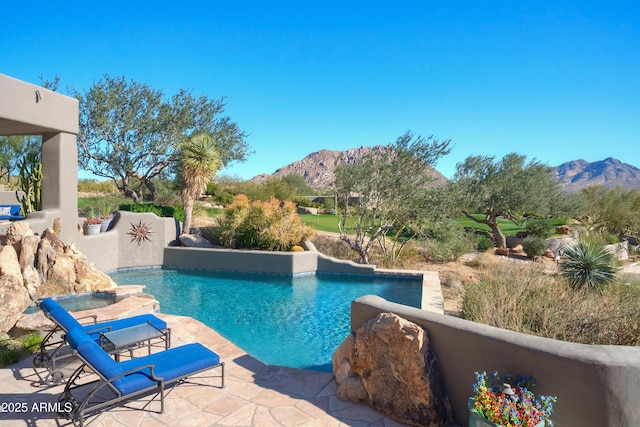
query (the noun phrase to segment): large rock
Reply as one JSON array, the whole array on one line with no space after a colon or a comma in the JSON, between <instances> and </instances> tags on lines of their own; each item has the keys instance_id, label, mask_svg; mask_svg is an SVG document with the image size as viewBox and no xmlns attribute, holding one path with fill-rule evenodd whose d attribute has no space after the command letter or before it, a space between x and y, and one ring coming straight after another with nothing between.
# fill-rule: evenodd
<instances>
[{"instance_id":1,"label":"large rock","mask_svg":"<svg viewBox=\"0 0 640 427\"><path fill-rule=\"evenodd\" d=\"M75 267L74 262L71 256L64 254L57 254L54 265L48 270L44 288L48 291L46 296L51 296L56 294L61 294L65 295L74 293L76 281ZM57 290L52 295L49 290L52 288Z\"/></svg>"},{"instance_id":2,"label":"large rock","mask_svg":"<svg viewBox=\"0 0 640 427\"><path fill-rule=\"evenodd\" d=\"M39 297L39 288L42 282L42 278L36 269L33 265L25 265L22 270L23 283L32 301L37 301Z\"/></svg>"},{"instance_id":3,"label":"large rock","mask_svg":"<svg viewBox=\"0 0 640 427\"><path fill-rule=\"evenodd\" d=\"M99 291L103 291L115 288L117 285L109 276L98 269L94 264L90 263L84 255L80 251L74 243L65 247L65 253L73 259L76 279L75 290L78 293L92 292Z\"/></svg>"},{"instance_id":4,"label":"large rock","mask_svg":"<svg viewBox=\"0 0 640 427\"><path fill-rule=\"evenodd\" d=\"M23 268L26 266L34 266L38 247L40 240L39 236L31 235L27 235L22 238L21 245L21 249L19 258L20 262L20 266Z\"/></svg>"},{"instance_id":5,"label":"large rock","mask_svg":"<svg viewBox=\"0 0 640 427\"><path fill-rule=\"evenodd\" d=\"M0 308L0 331L5 332L10 330L15 324L20 317L22 312L29 306L29 300L26 291L21 280L13 275L4 275L0 277Z\"/></svg>"},{"instance_id":6,"label":"large rock","mask_svg":"<svg viewBox=\"0 0 640 427\"><path fill-rule=\"evenodd\" d=\"M34 235L33 231L29 223L25 221L16 221L12 222L7 231L6 240L6 244L12 245L18 254L20 253L22 240L25 236Z\"/></svg>"},{"instance_id":7,"label":"large rock","mask_svg":"<svg viewBox=\"0 0 640 427\"><path fill-rule=\"evenodd\" d=\"M16 251L12 245L5 245L0 248L0 275L4 276L7 275L11 275L16 277L21 284L22 282L22 276L21 269L18 257Z\"/></svg>"},{"instance_id":8,"label":"large rock","mask_svg":"<svg viewBox=\"0 0 640 427\"><path fill-rule=\"evenodd\" d=\"M181 244L186 247L207 248L212 248L213 244L205 238L201 236L190 234L181 234L179 237Z\"/></svg>"},{"instance_id":9,"label":"large rock","mask_svg":"<svg viewBox=\"0 0 640 427\"><path fill-rule=\"evenodd\" d=\"M41 238L49 241L52 247L56 252L60 253L64 251L65 247L64 243L55 232L52 228L46 228L43 232Z\"/></svg>"},{"instance_id":10,"label":"large rock","mask_svg":"<svg viewBox=\"0 0 640 427\"><path fill-rule=\"evenodd\" d=\"M41 276L46 279L48 277L49 271L55 262L56 256L56 252L51 245L50 241L46 239L41 239L38 246L38 250L36 258L36 262L35 266Z\"/></svg>"},{"instance_id":11,"label":"large rock","mask_svg":"<svg viewBox=\"0 0 640 427\"><path fill-rule=\"evenodd\" d=\"M421 426L446 426L453 422L451 406L438 366L437 360L430 346L426 331L417 325L391 313L383 313L368 322L343 344L334 355L334 373L339 386L337 394L340 398L358 401L363 400L389 417L407 424ZM359 386L353 383L359 380L366 393L366 399L362 399L363 395L359 390Z\"/></svg>"}]
</instances>

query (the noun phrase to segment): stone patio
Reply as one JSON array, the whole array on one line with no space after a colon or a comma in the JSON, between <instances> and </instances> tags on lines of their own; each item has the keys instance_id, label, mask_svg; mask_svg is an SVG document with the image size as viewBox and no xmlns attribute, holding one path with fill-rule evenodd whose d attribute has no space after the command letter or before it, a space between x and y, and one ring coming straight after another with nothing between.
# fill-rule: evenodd
<instances>
[{"instance_id":1,"label":"stone patio","mask_svg":"<svg viewBox=\"0 0 640 427\"><path fill-rule=\"evenodd\" d=\"M365 405L343 402L335 396L336 384L332 374L313 371L264 365L205 325L189 317L160 314L172 330L172 347L197 341L219 354L225 363L225 388L220 388L219 368L189 378L187 382L170 389L166 396L165 413L159 414L160 404L154 395L119 406L88 419L85 425L92 426L322 426L402 426ZM0 403L4 405L0 414L0 426L60 426L73 425L69 421L59 418L45 407L42 411L36 411L42 403L55 403L65 385L49 387L41 385L47 372L44 368L34 369L29 358L14 365L0 369ZM10 404L18 404L27 403L27 412L10 411ZM70 371L73 367L71 362L65 369Z\"/></svg>"}]
</instances>

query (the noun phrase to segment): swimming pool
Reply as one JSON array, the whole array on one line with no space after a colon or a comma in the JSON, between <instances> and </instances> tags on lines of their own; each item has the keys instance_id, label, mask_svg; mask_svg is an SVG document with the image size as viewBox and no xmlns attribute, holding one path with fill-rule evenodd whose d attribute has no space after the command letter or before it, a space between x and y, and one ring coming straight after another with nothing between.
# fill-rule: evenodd
<instances>
[{"instance_id":1,"label":"swimming pool","mask_svg":"<svg viewBox=\"0 0 640 427\"><path fill-rule=\"evenodd\" d=\"M161 312L166 313L190 316L206 324L262 362L268 364L325 371L331 371L331 355L350 332L350 304L353 299L366 294L375 294L392 301L416 307L420 306L422 282L417 280L366 278L354 276L323 275L289 276L209 272L189 270L149 269L117 272L110 275L119 285L130 284L146 284L145 292L154 296L160 303Z\"/></svg>"}]
</instances>

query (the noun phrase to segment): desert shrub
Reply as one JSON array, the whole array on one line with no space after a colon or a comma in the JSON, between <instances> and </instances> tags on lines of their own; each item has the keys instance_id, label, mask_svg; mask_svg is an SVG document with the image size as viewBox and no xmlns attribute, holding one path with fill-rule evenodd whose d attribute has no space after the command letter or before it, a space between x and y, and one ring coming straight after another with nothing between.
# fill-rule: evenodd
<instances>
[{"instance_id":1,"label":"desert shrub","mask_svg":"<svg viewBox=\"0 0 640 427\"><path fill-rule=\"evenodd\" d=\"M35 352L39 347L42 338L38 333L33 333L17 339L0 338L0 367L7 366L16 363L25 357Z\"/></svg>"},{"instance_id":2,"label":"desert shrub","mask_svg":"<svg viewBox=\"0 0 640 427\"><path fill-rule=\"evenodd\" d=\"M288 250L292 246L301 242L306 238L312 235L313 229L304 225L296 212L295 204L291 202L281 202L273 197L267 202L255 201L251 203L245 195L237 195L234 200L225 210L219 222L217 237L223 246L235 248L258 248L266 250Z\"/></svg>"},{"instance_id":3,"label":"desert shrub","mask_svg":"<svg viewBox=\"0 0 640 427\"><path fill-rule=\"evenodd\" d=\"M455 261L463 254L474 250L477 245L477 241L474 235L466 232L462 226L454 221L443 221L433 226L427 234L427 239L423 244L427 258L437 262L444 262Z\"/></svg>"},{"instance_id":4,"label":"desert shrub","mask_svg":"<svg viewBox=\"0 0 640 427\"><path fill-rule=\"evenodd\" d=\"M587 289L567 287L566 282L561 276L555 276L545 273L544 266L502 262L483 265L480 282L467 284L462 304L462 317L469 320L509 330L561 340L587 344L623 345L640 346L640 285L615 282L598 292L591 292Z\"/></svg>"},{"instance_id":5,"label":"desert shrub","mask_svg":"<svg viewBox=\"0 0 640 427\"><path fill-rule=\"evenodd\" d=\"M310 200L308 198L302 197L296 197L293 201L297 206L306 207L314 207L314 203Z\"/></svg>"},{"instance_id":6,"label":"desert shrub","mask_svg":"<svg viewBox=\"0 0 640 427\"><path fill-rule=\"evenodd\" d=\"M338 238L318 234L313 237L313 242L317 250L325 255L345 260L356 262L360 259L355 251L351 250L348 244Z\"/></svg>"},{"instance_id":7,"label":"desert shrub","mask_svg":"<svg viewBox=\"0 0 640 427\"><path fill-rule=\"evenodd\" d=\"M476 249L479 251L483 252L494 247L494 241L485 234L477 234L475 235L477 242Z\"/></svg>"},{"instance_id":8,"label":"desert shrub","mask_svg":"<svg viewBox=\"0 0 640 427\"><path fill-rule=\"evenodd\" d=\"M564 260L561 266L561 270L570 287L575 288L599 288L603 285L610 283L615 279L615 270L613 266L613 256L601 245L588 241L580 241L573 245L565 248L563 256Z\"/></svg>"},{"instance_id":9,"label":"desert shrub","mask_svg":"<svg viewBox=\"0 0 640 427\"><path fill-rule=\"evenodd\" d=\"M522 242L522 247L528 258L532 258L541 256L545 253L546 247L546 243L545 238L533 235L525 238Z\"/></svg>"},{"instance_id":10,"label":"desert shrub","mask_svg":"<svg viewBox=\"0 0 640 427\"><path fill-rule=\"evenodd\" d=\"M549 222L545 220L531 220L527 222L526 228L528 236L533 236L543 238L548 238L553 234L555 230L555 226Z\"/></svg>"}]
</instances>

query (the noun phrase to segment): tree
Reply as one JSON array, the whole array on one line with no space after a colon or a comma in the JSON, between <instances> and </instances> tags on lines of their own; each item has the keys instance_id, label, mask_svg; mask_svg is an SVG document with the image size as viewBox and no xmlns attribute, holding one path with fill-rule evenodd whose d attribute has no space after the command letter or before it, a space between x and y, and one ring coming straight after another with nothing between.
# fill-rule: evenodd
<instances>
[{"instance_id":1,"label":"tree","mask_svg":"<svg viewBox=\"0 0 640 427\"><path fill-rule=\"evenodd\" d=\"M209 134L197 134L182 144L179 149L179 168L182 181L182 188L181 195L184 207L185 215L183 227L183 233L190 234L190 229L194 200L205 191L207 183L212 179L219 168L221 164L220 159L215 142Z\"/></svg>"},{"instance_id":2,"label":"tree","mask_svg":"<svg viewBox=\"0 0 640 427\"><path fill-rule=\"evenodd\" d=\"M581 217L586 226L597 231L609 233L616 235L621 239L626 235L638 236L640 233L640 191L636 190L626 190L622 187L610 188L606 188L598 186L593 186L582 190L581 195L584 202L584 216Z\"/></svg>"},{"instance_id":3,"label":"tree","mask_svg":"<svg viewBox=\"0 0 640 427\"><path fill-rule=\"evenodd\" d=\"M551 202L559 192L559 185L553 177L553 168L533 160L526 163L526 156L510 153L498 162L491 156L471 156L456 165L455 186L464 215L475 222L488 225L492 230L495 243L498 248L506 248L506 240L497 223L499 217L508 219L519 225L527 217L543 216L548 212ZM476 218L473 213L482 213L483 218Z\"/></svg>"},{"instance_id":4,"label":"tree","mask_svg":"<svg viewBox=\"0 0 640 427\"><path fill-rule=\"evenodd\" d=\"M19 169L18 163L24 159L30 154L39 156L41 147L41 136L0 136L0 179L5 179L8 184L12 175L15 171Z\"/></svg>"},{"instance_id":5,"label":"tree","mask_svg":"<svg viewBox=\"0 0 640 427\"><path fill-rule=\"evenodd\" d=\"M158 193L151 179L168 172L179 143L198 133L208 133L214 141L223 167L234 161L244 161L249 153L246 136L229 117L223 116L225 104L224 99L212 100L205 96L195 97L190 90L182 89L168 100L162 91L140 83L120 77L113 78L106 75L83 94L74 92L80 103L80 132L78 136L79 163L82 169L88 170L98 176L112 179L125 196L130 197L136 202L142 200L142 186L147 187L154 199ZM133 188L134 180L139 181L139 188Z\"/></svg>"},{"instance_id":6,"label":"tree","mask_svg":"<svg viewBox=\"0 0 640 427\"><path fill-rule=\"evenodd\" d=\"M343 163L336 166L335 186L341 210L341 218L339 222L340 238L358 253L361 263L369 263L369 251L373 243L380 239L382 247L392 264L406 243L417 234L422 222L430 213L429 199L430 185L433 179L429 171L440 157L449 153L449 140L440 141L432 136L424 138L408 132L401 136L391 145L382 150L373 151L358 162L350 164ZM391 244L387 245L387 237L391 238Z\"/></svg>"}]
</instances>

